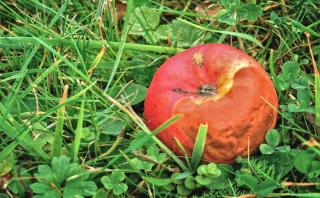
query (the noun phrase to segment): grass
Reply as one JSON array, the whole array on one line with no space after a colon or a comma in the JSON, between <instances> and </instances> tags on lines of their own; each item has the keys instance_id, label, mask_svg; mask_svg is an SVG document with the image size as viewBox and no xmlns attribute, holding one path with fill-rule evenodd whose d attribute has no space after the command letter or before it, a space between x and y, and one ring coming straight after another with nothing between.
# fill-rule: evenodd
<instances>
[{"instance_id":1,"label":"grass","mask_svg":"<svg viewBox=\"0 0 320 198\"><path fill-rule=\"evenodd\" d=\"M320 54L320 41L319 4L316 0L300 1L244 1L239 5L237 0L209 1L143 1L131 0L123 1L37 0L24 1L0 0L0 197L28 197L31 193L47 197L72 197L76 195L100 197L128 197L132 195L139 197L266 197L319 197L320 179L320 147L319 140L320 116L319 81L318 65ZM235 164L229 165L199 162L204 142L200 137L191 159L183 160L170 151L155 135L179 119L179 115L169 120L154 131L148 129L143 118L143 101L154 72L169 57L186 49L204 43L226 43L241 49L256 59L269 73L279 96L279 116L272 141L280 143L268 145L248 158L238 158ZM207 129L203 125L199 130L199 136L205 136Z\"/></svg>"}]
</instances>

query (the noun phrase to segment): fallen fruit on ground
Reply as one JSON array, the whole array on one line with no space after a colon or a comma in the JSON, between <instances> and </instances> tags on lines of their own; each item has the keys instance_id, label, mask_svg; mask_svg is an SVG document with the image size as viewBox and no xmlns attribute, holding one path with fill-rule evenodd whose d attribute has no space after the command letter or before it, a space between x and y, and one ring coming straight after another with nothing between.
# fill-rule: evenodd
<instances>
[{"instance_id":1,"label":"fallen fruit on ground","mask_svg":"<svg viewBox=\"0 0 320 198\"><path fill-rule=\"evenodd\" d=\"M168 59L158 70L152 80L145 99L145 118L148 127L153 130L175 115L180 114L182 118L158 134L158 138L179 156L184 154L176 143L175 138L183 145L189 156L192 152L200 123L208 124L208 131L203 156L203 160L221 163L232 163L237 156L245 156L255 151L264 140L265 135L269 128L273 128L276 122L278 104L276 91L266 71L251 57L244 52L231 46L222 44L207 44L190 48Z\"/></svg>"}]
</instances>

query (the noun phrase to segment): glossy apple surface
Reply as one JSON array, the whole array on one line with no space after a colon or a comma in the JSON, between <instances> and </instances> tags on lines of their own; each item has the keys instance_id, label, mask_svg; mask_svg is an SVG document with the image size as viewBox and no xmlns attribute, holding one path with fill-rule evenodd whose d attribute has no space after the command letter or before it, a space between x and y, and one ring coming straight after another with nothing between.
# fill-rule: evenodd
<instances>
[{"instance_id":1,"label":"glossy apple surface","mask_svg":"<svg viewBox=\"0 0 320 198\"><path fill-rule=\"evenodd\" d=\"M276 124L277 110L278 105L276 92L272 82L264 69L251 57L244 52L229 45L217 44L205 44L188 49L168 59L157 71L153 78L147 93L145 104L145 118L148 127L153 130L176 114L181 114L182 118L158 134L158 138L174 152L179 155L183 154L181 150L176 143L175 138L180 141L189 155L192 153L199 125L208 123L208 130L203 159L210 161L222 163L232 163L237 156L245 156L255 151L264 140L265 133Z\"/></svg>"}]
</instances>

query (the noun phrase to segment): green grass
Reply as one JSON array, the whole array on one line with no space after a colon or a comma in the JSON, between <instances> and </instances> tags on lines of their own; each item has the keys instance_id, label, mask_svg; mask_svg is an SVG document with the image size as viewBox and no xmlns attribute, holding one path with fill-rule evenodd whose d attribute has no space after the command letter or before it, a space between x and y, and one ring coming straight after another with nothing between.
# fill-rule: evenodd
<instances>
[{"instance_id":1,"label":"green grass","mask_svg":"<svg viewBox=\"0 0 320 198\"><path fill-rule=\"evenodd\" d=\"M208 197L266 197L320 197L320 134L320 82L318 73L320 52L320 4L317 0L275 1L241 1L236 0L188 1L129 0L125 2L101 0L93 1L67 0L63 1L49 0L0 0L0 197L27 197L32 193L49 197L72 197L76 195L102 197L128 197L132 195L139 197L177 197L181 196ZM274 83L279 97L279 116L273 137L269 137L261 150L248 158L239 158L233 166L200 162L204 142L200 136L205 136L207 130L204 125L199 129L199 139L192 158L185 160L172 153L155 135L180 119L179 115L172 118L152 132L148 129L143 118L143 101L154 72L169 57L190 47L206 43L226 43L241 49L253 57L266 69Z\"/></svg>"}]
</instances>

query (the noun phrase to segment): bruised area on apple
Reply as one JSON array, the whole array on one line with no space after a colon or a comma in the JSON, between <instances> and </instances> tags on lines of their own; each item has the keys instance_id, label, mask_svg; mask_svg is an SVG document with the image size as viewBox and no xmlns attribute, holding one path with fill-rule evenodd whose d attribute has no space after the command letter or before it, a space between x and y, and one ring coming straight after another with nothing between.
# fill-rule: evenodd
<instances>
[{"instance_id":1,"label":"bruised area on apple","mask_svg":"<svg viewBox=\"0 0 320 198\"><path fill-rule=\"evenodd\" d=\"M179 139L189 156L192 152L199 125L207 123L208 127L207 137L203 156L204 160L222 163L232 163L237 156L244 156L255 151L263 141L265 133L275 125L277 115L276 110L278 106L276 92L272 82L263 68L251 57L242 51L228 45L218 44L205 44L185 50L185 51L170 58L159 68L152 80L145 101L145 117L148 127L153 130L176 114L181 114L182 118L158 134L158 138L174 152L179 155L183 154L174 139Z\"/></svg>"}]
</instances>

